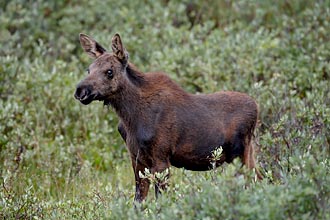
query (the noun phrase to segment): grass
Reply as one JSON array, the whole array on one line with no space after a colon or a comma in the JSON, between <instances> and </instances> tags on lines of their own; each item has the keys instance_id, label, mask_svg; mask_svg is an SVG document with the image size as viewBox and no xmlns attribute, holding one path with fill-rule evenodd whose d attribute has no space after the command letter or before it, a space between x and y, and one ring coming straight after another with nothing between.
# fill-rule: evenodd
<instances>
[{"instance_id":1,"label":"grass","mask_svg":"<svg viewBox=\"0 0 330 220\"><path fill-rule=\"evenodd\" d=\"M0 2L0 183L0 218L5 219L233 219L330 219L330 160L330 85L330 1L311 1L304 0L282 1L167 1L49 1L40 0L34 1L14 0ZM109 45L113 33L120 33L129 52L131 61L143 71L162 70L191 93L209 93L220 90L234 90L249 93L260 105L260 124L256 133L257 160L261 171L266 177L262 182L253 183L249 177L253 174L241 168L239 161L209 172L192 172L171 167L170 190L156 201L151 189L147 202L142 205L144 211L138 211L133 207L134 187L133 173L125 146L116 129L118 119L114 112L97 102L84 107L72 98L76 84L84 77L86 67L91 62L79 46L78 35L81 32L91 35L104 45Z\"/></svg>"}]
</instances>

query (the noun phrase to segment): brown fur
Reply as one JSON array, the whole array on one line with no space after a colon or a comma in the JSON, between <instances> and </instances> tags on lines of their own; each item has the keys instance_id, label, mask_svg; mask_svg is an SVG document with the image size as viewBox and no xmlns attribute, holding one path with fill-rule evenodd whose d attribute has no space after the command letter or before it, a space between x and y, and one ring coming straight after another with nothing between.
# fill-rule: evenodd
<instances>
[{"instance_id":1,"label":"brown fur","mask_svg":"<svg viewBox=\"0 0 330 220\"><path fill-rule=\"evenodd\" d=\"M251 169L255 168L254 151L251 143L258 116L258 108L256 102L246 94L235 92L219 92L207 95L203 94L199 95L190 94L186 92L166 75L159 72L143 74L128 61L128 54L124 47L118 34L113 37L112 44L113 53L109 53L93 39L86 35L80 34L80 41L83 48L95 61L89 66L89 75L79 83L76 90L75 97L86 105L95 100L104 101L104 104L112 106L121 120L118 129L126 144L130 154L136 182L136 190L135 201L142 201L147 197L150 181L139 177L139 172L143 172L147 167L152 173L165 171L171 165L197 171L210 170L212 166L210 158L212 151L222 145L223 151L222 157L216 163L217 167L224 162L230 162L238 156L246 166ZM159 188L165 188L165 184L160 183L156 187L156 196L159 192ZM259 179L261 175L257 172Z\"/></svg>"}]
</instances>

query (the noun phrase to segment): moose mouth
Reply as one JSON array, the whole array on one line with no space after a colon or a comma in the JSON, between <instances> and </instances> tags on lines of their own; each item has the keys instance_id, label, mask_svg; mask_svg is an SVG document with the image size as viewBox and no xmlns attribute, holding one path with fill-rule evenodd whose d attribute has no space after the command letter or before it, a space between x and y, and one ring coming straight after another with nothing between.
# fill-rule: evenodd
<instances>
[{"instance_id":1,"label":"moose mouth","mask_svg":"<svg viewBox=\"0 0 330 220\"><path fill-rule=\"evenodd\" d=\"M77 93L73 96L78 100L79 100L82 104L87 105L91 103L92 101L96 100L103 101L103 99L101 95L99 94L86 94L82 96L78 96Z\"/></svg>"},{"instance_id":2,"label":"moose mouth","mask_svg":"<svg viewBox=\"0 0 330 220\"><path fill-rule=\"evenodd\" d=\"M89 96L82 98L84 99L79 99L79 100L82 104L87 105L91 103L91 102L95 100L93 96L91 95Z\"/></svg>"}]
</instances>

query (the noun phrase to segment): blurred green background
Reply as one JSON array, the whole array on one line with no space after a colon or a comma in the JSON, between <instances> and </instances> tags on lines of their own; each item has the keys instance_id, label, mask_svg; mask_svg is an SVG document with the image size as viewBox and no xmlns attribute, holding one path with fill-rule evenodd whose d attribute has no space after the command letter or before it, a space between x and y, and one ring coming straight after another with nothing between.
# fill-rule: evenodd
<instances>
[{"instance_id":1,"label":"blurred green background","mask_svg":"<svg viewBox=\"0 0 330 220\"><path fill-rule=\"evenodd\" d=\"M10 1L2 0L0 6L0 218L5 219L231 219L330 219L330 1L286 0L239 0L207 1L187 0L137 1L63 0L55 1L37 0L33 1L17 0ZM112 110L97 102L85 107L73 98L75 86L86 74L86 68L92 62L80 47L78 37L81 32L92 36L105 47L109 48L112 35L119 32L130 55L130 61L143 71L165 71L188 92L195 93L209 93L221 90L234 90L249 93L260 105L260 124L256 132L257 159L260 170L266 177L264 181L255 183L245 176L254 176L250 172L242 169L239 161L209 172L194 172L171 168L170 190L156 201L152 192L143 207L143 211L138 211L133 207L134 181L128 154L116 128L119 120Z\"/></svg>"}]
</instances>

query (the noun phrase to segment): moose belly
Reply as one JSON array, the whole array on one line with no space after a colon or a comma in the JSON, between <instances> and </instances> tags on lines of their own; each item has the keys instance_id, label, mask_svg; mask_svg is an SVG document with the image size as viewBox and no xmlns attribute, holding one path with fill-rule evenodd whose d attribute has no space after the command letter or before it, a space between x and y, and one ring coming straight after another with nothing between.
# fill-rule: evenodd
<instances>
[{"instance_id":1,"label":"moose belly","mask_svg":"<svg viewBox=\"0 0 330 220\"><path fill-rule=\"evenodd\" d=\"M171 165L172 165L178 168L184 168L188 170L199 171L204 171L212 169L214 166L214 159L211 153L219 147L224 145L218 142L218 144L206 145L201 145L195 146L188 144L177 148L177 150L170 158ZM226 159L226 153L224 150L223 152L220 158L216 163L217 166L221 165ZM223 150L228 149L227 143Z\"/></svg>"},{"instance_id":2,"label":"moose belly","mask_svg":"<svg viewBox=\"0 0 330 220\"><path fill-rule=\"evenodd\" d=\"M184 168L188 170L197 171L204 171L209 170L213 168L210 158L196 158L188 157L190 158L179 156L174 156L170 159L171 165L172 165L178 168Z\"/></svg>"}]
</instances>

